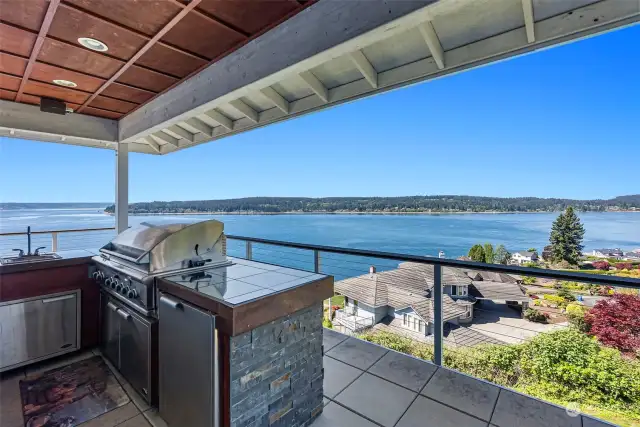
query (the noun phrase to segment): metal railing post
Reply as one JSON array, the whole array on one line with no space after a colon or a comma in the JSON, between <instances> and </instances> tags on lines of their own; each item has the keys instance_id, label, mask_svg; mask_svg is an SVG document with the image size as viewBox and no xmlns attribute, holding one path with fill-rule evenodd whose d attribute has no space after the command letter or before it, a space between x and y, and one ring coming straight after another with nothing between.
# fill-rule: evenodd
<instances>
[{"instance_id":1,"label":"metal railing post","mask_svg":"<svg viewBox=\"0 0 640 427\"><path fill-rule=\"evenodd\" d=\"M245 241L246 247L246 259L251 260L252 260L252 242L250 241Z\"/></svg>"},{"instance_id":2,"label":"metal railing post","mask_svg":"<svg viewBox=\"0 0 640 427\"><path fill-rule=\"evenodd\" d=\"M57 252L58 248L58 233L56 232L52 232L51 235L51 251L53 252Z\"/></svg>"},{"instance_id":3,"label":"metal railing post","mask_svg":"<svg viewBox=\"0 0 640 427\"><path fill-rule=\"evenodd\" d=\"M316 273L320 273L320 266L321 268L320 259L320 253L318 250L314 250L313 252L314 256L314 272Z\"/></svg>"},{"instance_id":4,"label":"metal railing post","mask_svg":"<svg viewBox=\"0 0 640 427\"><path fill-rule=\"evenodd\" d=\"M443 291L442 286L442 266L439 264L434 264L434 286L433 290L434 318L434 363L439 366L442 366L443 360L443 302L442 295Z\"/></svg>"}]
</instances>

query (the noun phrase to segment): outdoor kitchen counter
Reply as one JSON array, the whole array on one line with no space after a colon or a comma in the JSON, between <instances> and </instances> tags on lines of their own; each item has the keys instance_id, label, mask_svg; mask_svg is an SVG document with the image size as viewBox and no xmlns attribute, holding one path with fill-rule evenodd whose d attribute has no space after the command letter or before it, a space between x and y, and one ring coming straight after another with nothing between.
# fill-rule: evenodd
<instances>
[{"instance_id":1,"label":"outdoor kitchen counter","mask_svg":"<svg viewBox=\"0 0 640 427\"><path fill-rule=\"evenodd\" d=\"M98 250L71 250L54 252L61 258L44 261L25 263L0 265L0 275L18 273L39 270L49 269L68 266L87 264L92 263L91 258L98 254Z\"/></svg>"},{"instance_id":2,"label":"outdoor kitchen counter","mask_svg":"<svg viewBox=\"0 0 640 427\"><path fill-rule=\"evenodd\" d=\"M279 318L291 314L327 299L333 295L333 277L285 267L228 257L234 264L230 266L214 268L195 273L181 274L165 277L157 280L158 289L199 307L207 310L216 315L216 328L225 335L236 336Z\"/></svg>"}]
</instances>

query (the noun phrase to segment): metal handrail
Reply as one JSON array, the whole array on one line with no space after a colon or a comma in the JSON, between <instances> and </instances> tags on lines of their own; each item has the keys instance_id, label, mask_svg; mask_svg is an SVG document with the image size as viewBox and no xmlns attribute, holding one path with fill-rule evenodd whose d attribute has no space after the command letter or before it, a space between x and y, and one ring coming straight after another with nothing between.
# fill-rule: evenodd
<instances>
[{"instance_id":1,"label":"metal handrail","mask_svg":"<svg viewBox=\"0 0 640 427\"><path fill-rule=\"evenodd\" d=\"M477 270L554 279L559 280L584 282L593 284L633 288L640 289L640 279L572 272L563 270L554 270L498 264L489 264L477 262L425 256L357 249L282 241L233 235L227 235L227 239L307 250L340 254L384 259L407 262L412 262L456 268L463 268L471 270Z\"/></svg>"},{"instance_id":2,"label":"metal handrail","mask_svg":"<svg viewBox=\"0 0 640 427\"><path fill-rule=\"evenodd\" d=\"M32 231L31 234L40 234L63 233L86 232L115 230L115 227L103 227L101 228L72 229L53 230L37 231ZM5 236L10 236L27 235L27 232L9 232L7 233L0 233L0 237Z\"/></svg>"}]
</instances>

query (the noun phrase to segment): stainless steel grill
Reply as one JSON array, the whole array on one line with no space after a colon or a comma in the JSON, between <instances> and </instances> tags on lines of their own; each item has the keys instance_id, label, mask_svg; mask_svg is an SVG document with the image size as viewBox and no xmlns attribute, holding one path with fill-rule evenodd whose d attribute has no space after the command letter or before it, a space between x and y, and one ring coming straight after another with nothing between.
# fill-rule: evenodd
<instances>
[{"instance_id":1,"label":"stainless steel grill","mask_svg":"<svg viewBox=\"0 0 640 427\"><path fill-rule=\"evenodd\" d=\"M132 306L145 316L154 315L155 305L155 278L164 275L230 264L226 256L226 242L223 223L215 220L208 220L195 223L177 223L169 224L144 222L121 233L110 242L100 249L101 255L94 257L97 267L94 277L104 290L119 300Z\"/></svg>"},{"instance_id":2,"label":"stainless steel grill","mask_svg":"<svg viewBox=\"0 0 640 427\"><path fill-rule=\"evenodd\" d=\"M231 264L226 258L226 239L223 232L223 223L213 220L191 223L167 224L144 222L121 233L100 250L101 254L93 258L97 268L92 275L101 288L101 347L104 356L108 358L133 387L153 405L158 397L157 379L158 375L158 326L155 278L165 275L187 272L197 272L204 269Z\"/></svg>"}]
</instances>

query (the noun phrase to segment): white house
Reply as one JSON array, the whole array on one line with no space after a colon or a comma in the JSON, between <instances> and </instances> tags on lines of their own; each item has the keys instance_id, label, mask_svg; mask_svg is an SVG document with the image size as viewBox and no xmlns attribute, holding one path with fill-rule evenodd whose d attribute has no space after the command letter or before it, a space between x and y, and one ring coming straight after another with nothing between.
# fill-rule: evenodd
<instances>
[{"instance_id":1,"label":"white house","mask_svg":"<svg viewBox=\"0 0 640 427\"><path fill-rule=\"evenodd\" d=\"M531 251L520 251L512 254L512 261L518 264L523 264L529 262L537 262L539 258L537 252Z\"/></svg>"},{"instance_id":2,"label":"white house","mask_svg":"<svg viewBox=\"0 0 640 427\"><path fill-rule=\"evenodd\" d=\"M372 326L387 317L395 318L396 323L409 330L426 335L432 334L434 320L432 294L433 288L433 266L403 262L398 269L376 273L372 273L336 282L335 293L345 296L345 308L336 313L336 321L354 332ZM473 306L475 299L469 296L469 287L472 281L464 272L444 267L443 272L443 321L455 324L471 323L473 317Z\"/></svg>"},{"instance_id":3,"label":"white house","mask_svg":"<svg viewBox=\"0 0 640 427\"><path fill-rule=\"evenodd\" d=\"M619 248L610 249L604 248L602 249L595 249L592 251L592 255L596 257L603 258L612 258L621 259L624 255L623 251Z\"/></svg>"}]
</instances>

